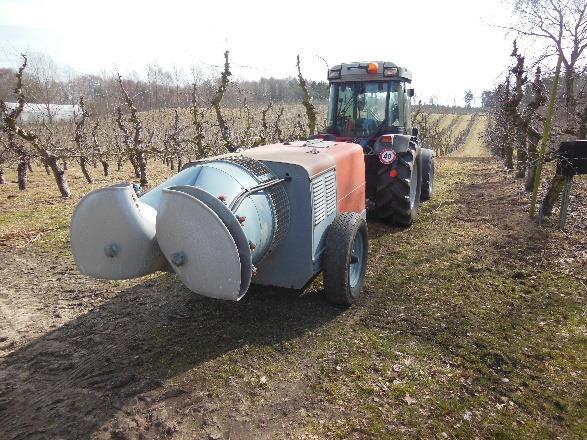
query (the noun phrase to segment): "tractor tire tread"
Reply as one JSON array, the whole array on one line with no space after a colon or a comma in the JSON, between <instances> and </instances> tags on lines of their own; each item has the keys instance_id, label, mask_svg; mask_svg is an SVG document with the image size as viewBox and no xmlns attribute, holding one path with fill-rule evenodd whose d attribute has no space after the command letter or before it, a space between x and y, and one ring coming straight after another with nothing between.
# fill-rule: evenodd
<instances>
[{"instance_id":1,"label":"tractor tire tread","mask_svg":"<svg viewBox=\"0 0 587 440\"><path fill-rule=\"evenodd\" d=\"M398 176L394 180L390 180L387 175L391 167L382 167L378 170L377 177L376 202L376 209L378 217L383 221L387 223L393 223L403 225L409 225L413 222L415 215L415 210L411 210L410 205L410 177L414 166L418 166L418 161L417 150L411 149L406 152L398 154L396 169L398 170Z\"/></svg>"}]
</instances>

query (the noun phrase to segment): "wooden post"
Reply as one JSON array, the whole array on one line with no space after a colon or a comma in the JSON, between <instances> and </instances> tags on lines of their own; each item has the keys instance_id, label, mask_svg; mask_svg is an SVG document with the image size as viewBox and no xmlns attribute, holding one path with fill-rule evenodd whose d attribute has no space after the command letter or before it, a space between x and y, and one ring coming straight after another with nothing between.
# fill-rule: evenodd
<instances>
[{"instance_id":1,"label":"wooden post","mask_svg":"<svg viewBox=\"0 0 587 440\"><path fill-rule=\"evenodd\" d=\"M552 88L549 101L541 144L539 152L533 190L531 200L530 213L529 211L530 218L534 218L536 211L536 204L538 192L540 185L542 169L546 152L546 149L550 135L556 100L560 77L562 62L562 52L558 58L553 85Z\"/></svg>"}]
</instances>

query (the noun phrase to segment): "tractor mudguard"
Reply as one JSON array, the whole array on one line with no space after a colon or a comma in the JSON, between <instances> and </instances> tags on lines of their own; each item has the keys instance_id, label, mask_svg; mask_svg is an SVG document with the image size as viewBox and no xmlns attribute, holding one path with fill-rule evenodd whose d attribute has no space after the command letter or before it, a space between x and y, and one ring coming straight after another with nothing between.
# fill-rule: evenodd
<instances>
[{"instance_id":1,"label":"tractor mudguard","mask_svg":"<svg viewBox=\"0 0 587 440\"><path fill-rule=\"evenodd\" d=\"M402 153L407 152L410 148L411 140L411 136L405 135L394 135L392 148L398 153Z\"/></svg>"},{"instance_id":2,"label":"tractor mudguard","mask_svg":"<svg viewBox=\"0 0 587 440\"><path fill-rule=\"evenodd\" d=\"M383 150L391 148L397 153L403 153L407 152L411 147L418 146L412 140L412 136L399 134L393 134L393 140L392 144L380 142L383 136L378 139L374 146L374 153L379 154Z\"/></svg>"}]
</instances>

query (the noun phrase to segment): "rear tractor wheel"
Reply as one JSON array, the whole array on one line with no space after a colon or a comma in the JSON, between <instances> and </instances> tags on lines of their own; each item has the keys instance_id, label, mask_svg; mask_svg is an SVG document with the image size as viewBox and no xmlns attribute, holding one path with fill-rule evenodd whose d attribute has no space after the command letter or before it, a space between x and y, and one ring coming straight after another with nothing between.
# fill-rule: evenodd
<instances>
[{"instance_id":1,"label":"rear tractor wheel","mask_svg":"<svg viewBox=\"0 0 587 440\"><path fill-rule=\"evenodd\" d=\"M402 153L398 153L395 163L391 166L379 166L377 178L376 211L379 218L385 222L408 226L414 222L421 197L422 177L422 157L415 148Z\"/></svg>"}]
</instances>

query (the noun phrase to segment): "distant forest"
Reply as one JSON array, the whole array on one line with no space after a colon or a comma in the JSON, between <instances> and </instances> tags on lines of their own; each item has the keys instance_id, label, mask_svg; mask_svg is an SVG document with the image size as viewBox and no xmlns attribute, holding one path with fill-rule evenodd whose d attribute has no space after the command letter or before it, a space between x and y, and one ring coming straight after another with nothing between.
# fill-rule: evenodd
<instances>
[{"instance_id":1,"label":"distant forest","mask_svg":"<svg viewBox=\"0 0 587 440\"><path fill-rule=\"evenodd\" d=\"M41 54L32 57L30 68L25 73L25 91L27 102L45 104L78 104L80 96L84 96L89 109L95 114L110 114L120 103L120 91L116 73L98 75L94 74L78 74L60 70L51 59ZM193 84L196 84L197 97L201 107L208 107L220 83L220 73L215 77L204 78L196 76L192 79L181 78L157 65L149 65L146 69L146 75L141 76L136 73L123 77L125 86L139 111L145 111L163 108L189 107L192 103ZM245 104L254 106L273 102L277 104L302 103L304 96L297 79L293 76L288 78L261 78L257 80L238 80L232 76L223 99L223 107L241 107ZM0 68L0 99L10 103L16 100L13 91L16 69ZM328 82L307 80L308 90L315 104L325 104L328 100ZM437 113L472 112L462 107L448 106L421 102L424 109ZM491 97L484 96L483 107L492 105Z\"/></svg>"},{"instance_id":2,"label":"distant forest","mask_svg":"<svg viewBox=\"0 0 587 440\"><path fill-rule=\"evenodd\" d=\"M99 113L108 112L118 105L120 90L115 74L104 76L89 74L70 75L67 79L45 69L30 70L25 76L27 103L76 104L82 94L93 111ZM197 94L202 106L207 106L218 87L220 78L196 79L195 81L177 80L172 73L157 67L148 67L146 80L136 74L124 78L124 84L139 111L143 111L164 108L187 107L191 105L193 82L197 87ZM300 103L303 99L303 93L295 77L285 79L267 78L251 81L239 81L232 78L223 101L223 106L240 107L244 102L253 105L272 101L276 103ZM10 102L16 99L13 92L16 70L0 67L0 99ZM315 81L307 80L307 85L313 100L318 103L328 101L328 83L324 81Z\"/></svg>"}]
</instances>

